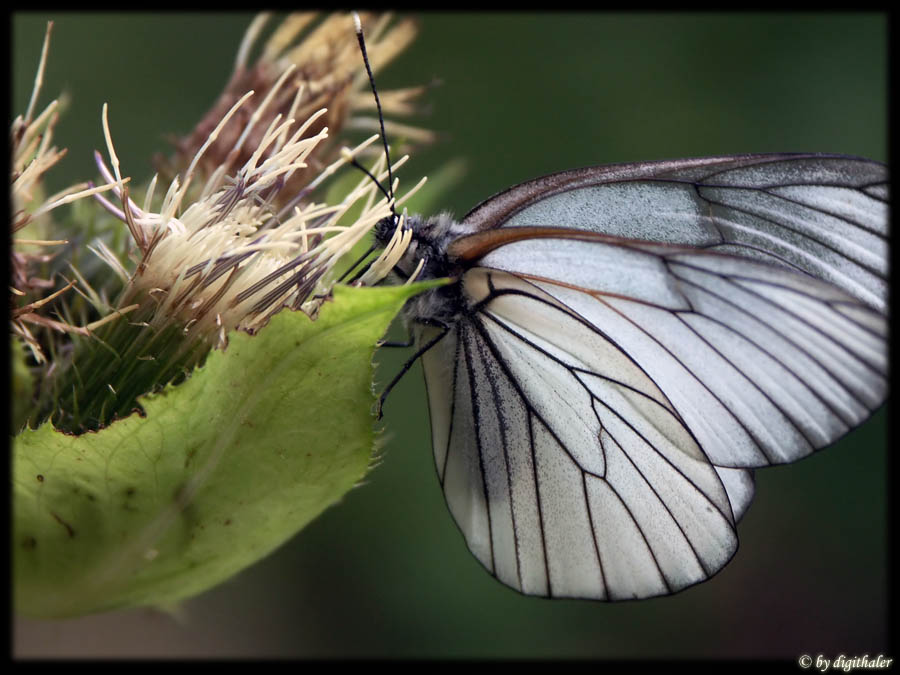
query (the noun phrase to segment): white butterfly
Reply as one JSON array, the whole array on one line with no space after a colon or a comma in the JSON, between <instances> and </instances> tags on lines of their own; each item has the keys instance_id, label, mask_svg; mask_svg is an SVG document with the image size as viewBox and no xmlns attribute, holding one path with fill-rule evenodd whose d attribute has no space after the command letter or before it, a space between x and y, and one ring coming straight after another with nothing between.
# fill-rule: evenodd
<instances>
[{"instance_id":1,"label":"white butterfly","mask_svg":"<svg viewBox=\"0 0 900 675\"><path fill-rule=\"evenodd\" d=\"M753 469L794 461L834 442L880 407L886 395L887 166L847 156L783 154L724 157L607 166L558 173L518 185L483 202L458 223L445 216L409 219L413 241L394 271L407 278L422 264L419 278L452 277L455 282L417 296L405 307L424 366L437 472L451 512L475 557L500 581L526 594L613 600L670 594L711 577L729 561L737 547L736 525L754 496ZM375 241L385 245L395 225L388 219L378 226Z\"/></svg>"}]
</instances>

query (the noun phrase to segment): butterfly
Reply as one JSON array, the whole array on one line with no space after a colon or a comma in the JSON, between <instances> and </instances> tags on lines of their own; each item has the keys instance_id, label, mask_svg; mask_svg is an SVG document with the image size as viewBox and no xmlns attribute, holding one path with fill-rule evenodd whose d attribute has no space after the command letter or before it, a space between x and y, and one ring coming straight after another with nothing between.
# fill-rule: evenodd
<instances>
[{"instance_id":1,"label":"butterfly","mask_svg":"<svg viewBox=\"0 0 900 675\"><path fill-rule=\"evenodd\" d=\"M482 202L458 222L446 215L408 218L412 242L393 270L399 278L452 279L410 300L403 311L418 350L404 369L421 357L425 376L436 470L450 511L472 553L500 582L528 595L616 600L668 595L710 578L730 560L737 548L736 526L754 497L754 469L792 462L832 443L867 419L887 396L888 170L884 164L856 157L820 154L763 154L600 166L557 173L519 184ZM398 222L389 217L376 226L375 243L386 246Z\"/></svg>"}]
</instances>

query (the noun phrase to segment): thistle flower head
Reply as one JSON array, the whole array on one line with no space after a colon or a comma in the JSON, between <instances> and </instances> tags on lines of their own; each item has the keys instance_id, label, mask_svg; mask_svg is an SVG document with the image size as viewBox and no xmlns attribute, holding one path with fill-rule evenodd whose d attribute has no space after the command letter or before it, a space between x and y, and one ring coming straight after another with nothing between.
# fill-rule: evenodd
<instances>
[{"instance_id":1,"label":"thistle flower head","mask_svg":"<svg viewBox=\"0 0 900 675\"><path fill-rule=\"evenodd\" d=\"M56 425L78 431L101 426L115 417L126 415L135 407L137 396L176 379L200 362L210 348L225 347L229 330L255 332L282 308L300 309L313 316L335 283L334 269L380 220L392 217L396 205L379 191L380 185L364 174L337 204L313 202L311 195L323 182L377 139L374 135L336 160L298 190L284 207L275 205L295 173L308 168L307 159L328 136L328 128L311 131L327 110L317 111L302 123L275 115L242 166L229 175L215 169L194 199L190 189L204 152L215 143L223 127L254 94L250 91L233 105L198 151L184 174L173 179L159 206L154 209L155 176L141 207L130 198L113 144L105 105L102 118L109 156L109 167L99 154L95 156L103 179L112 185L118 202L98 194L95 199L127 226L133 241L133 273L110 251L101 247L97 252L126 283L120 298L105 318L93 324L92 340L85 343L96 355L82 358L79 385L57 402ZM373 285L386 275L408 244L409 233L397 226L393 241L369 266L361 281ZM251 117L230 154L239 154L257 120L264 117L271 94ZM380 183L388 174L383 155L369 171ZM279 82L286 82L290 69Z\"/></svg>"},{"instance_id":2,"label":"thistle flower head","mask_svg":"<svg viewBox=\"0 0 900 675\"><path fill-rule=\"evenodd\" d=\"M380 147L352 187L329 180L347 162L357 164L378 137L373 136L348 150L330 133L329 124L344 125L362 90L371 99L350 17L326 17L297 45L294 39L315 21L311 15L291 15L274 31L253 66L248 65L248 52L258 37L265 15L253 22L239 51L234 77L216 107L180 147L182 171L168 178L165 194L157 195L158 176L154 176L141 199L132 199L129 179L124 176L112 139L106 105L102 117L108 157L95 156L101 179L98 186L79 186L44 203L19 220L34 219L60 204L92 193L113 226L126 228L131 237L117 247L97 238L89 247L108 268L107 274L83 275L71 264L73 280L52 297L74 286L78 302L100 318L80 326L62 320L50 328L68 331L65 358L51 363L36 379L37 392L32 423L51 418L58 428L76 432L100 428L138 408L138 397L184 377L214 348L224 348L230 331L256 332L283 308L301 310L313 317L329 295L346 257L380 220L397 220L396 184L384 189L381 184L406 158L389 168ZM388 30L389 17L365 20L376 23L368 37L374 63L384 64L413 37L412 23L405 21ZM16 174L23 193L40 169L59 158L49 148L49 132L36 141L30 113L13 125L13 138L35 147L38 160ZM398 226L390 244L358 276L357 283L372 285L386 276L409 242L409 232ZM108 300L111 276L118 279L118 297ZM44 115L45 130L52 129L52 105ZM248 82L259 84L260 90L239 91ZM24 307L17 318L21 327L29 314ZM327 200L322 197L326 183L331 187Z\"/></svg>"},{"instance_id":3,"label":"thistle flower head","mask_svg":"<svg viewBox=\"0 0 900 675\"><path fill-rule=\"evenodd\" d=\"M374 136L344 155L301 189L288 206L276 208L277 198L296 172L307 169L307 159L328 136L328 128L310 131L327 110L318 110L301 124L275 116L244 164L230 177L216 170L195 202L185 204L194 168L236 111L252 97L252 91L238 101L215 128L181 180L175 177L158 211L150 209L151 194L143 207L136 206L120 183L115 153L104 116L113 172L97 154L98 165L105 180L116 183L115 193L126 206L122 208L101 196L96 197L129 227L140 259L119 302L119 310L150 299L153 307L146 321L156 329L174 321L191 337L202 337L212 346L223 346L225 333L236 328L254 332L274 313L285 306L312 314L328 294L335 265L382 219L391 216L393 205L384 196L376 199L378 186L364 175L338 204L322 204L302 199L340 167L378 139ZM370 268L366 281L375 283L388 272L380 259ZM383 159L373 171L381 181L386 174ZM403 241L399 227L396 241ZM239 144L250 137L245 132Z\"/></svg>"}]
</instances>

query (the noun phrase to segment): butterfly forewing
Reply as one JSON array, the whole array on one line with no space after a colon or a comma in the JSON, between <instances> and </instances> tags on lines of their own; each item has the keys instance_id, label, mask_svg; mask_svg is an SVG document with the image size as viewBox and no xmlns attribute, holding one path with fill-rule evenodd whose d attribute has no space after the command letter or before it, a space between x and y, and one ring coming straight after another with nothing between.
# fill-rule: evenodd
<instances>
[{"instance_id":1,"label":"butterfly forewing","mask_svg":"<svg viewBox=\"0 0 900 675\"><path fill-rule=\"evenodd\" d=\"M642 259L637 279L611 263L617 247L605 241L562 240L559 248L544 238L511 243L484 256L481 265L520 275L521 260L533 260L538 274L523 277L604 334L623 353L635 361L673 405L715 465L748 468L792 461L832 442L865 419L886 395L886 318L833 286L781 267L731 256L647 244L637 257L633 241L620 248L623 261ZM581 267L574 271L571 260L582 260ZM560 333L566 344L579 342Z\"/></svg>"},{"instance_id":2,"label":"butterfly forewing","mask_svg":"<svg viewBox=\"0 0 900 675\"><path fill-rule=\"evenodd\" d=\"M885 305L887 266L887 168L883 164L859 158L829 155L749 155L607 166L562 172L517 185L474 208L462 222L474 231L526 226L564 227L627 238L717 250L744 257L767 260L794 267L835 284L883 312ZM466 248L460 240L453 248L462 253Z\"/></svg>"}]
</instances>

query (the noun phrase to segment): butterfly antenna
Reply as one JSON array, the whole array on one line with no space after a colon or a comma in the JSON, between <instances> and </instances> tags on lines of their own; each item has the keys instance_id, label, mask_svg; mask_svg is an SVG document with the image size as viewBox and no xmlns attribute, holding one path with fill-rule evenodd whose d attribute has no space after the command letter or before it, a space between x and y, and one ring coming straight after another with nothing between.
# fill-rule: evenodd
<instances>
[{"instance_id":1,"label":"butterfly antenna","mask_svg":"<svg viewBox=\"0 0 900 675\"><path fill-rule=\"evenodd\" d=\"M387 160L388 178L388 189L392 194L393 178L389 152L384 125L384 121L382 109L373 74L368 57L361 22L357 12L353 12L353 17L355 29L358 41L375 101L377 110L381 135Z\"/></svg>"},{"instance_id":2,"label":"butterfly antenna","mask_svg":"<svg viewBox=\"0 0 900 675\"><path fill-rule=\"evenodd\" d=\"M377 178L367 169L354 158L352 158L349 163L353 166L361 171L372 180L379 189L386 197L390 201L393 197ZM393 212L393 206L391 206L392 210Z\"/></svg>"}]
</instances>

